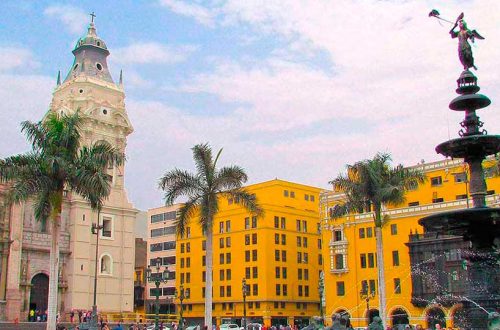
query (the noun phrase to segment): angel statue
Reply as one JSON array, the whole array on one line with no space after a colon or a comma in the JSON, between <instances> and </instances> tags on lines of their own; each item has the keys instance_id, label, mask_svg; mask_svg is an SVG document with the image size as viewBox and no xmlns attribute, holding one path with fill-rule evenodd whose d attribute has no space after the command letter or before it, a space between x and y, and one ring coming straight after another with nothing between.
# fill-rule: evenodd
<instances>
[{"instance_id":1,"label":"angel statue","mask_svg":"<svg viewBox=\"0 0 500 330\"><path fill-rule=\"evenodd\" d=\"M476 70L478 69L474 64L474 60L472 52L471 46L468 41L470 39L473 44L476 38L483 40L484 38L475 30L469 30L466 23L463 18L465 14L461 13L455 22L454 26L449 32L452 38L457 38L457 36L459 40L458 47L458 52L459 58L465 70L467 70L472 67ZM457 26L459 27L460 31L454 31Z\"/></svg>"}]
</instances>

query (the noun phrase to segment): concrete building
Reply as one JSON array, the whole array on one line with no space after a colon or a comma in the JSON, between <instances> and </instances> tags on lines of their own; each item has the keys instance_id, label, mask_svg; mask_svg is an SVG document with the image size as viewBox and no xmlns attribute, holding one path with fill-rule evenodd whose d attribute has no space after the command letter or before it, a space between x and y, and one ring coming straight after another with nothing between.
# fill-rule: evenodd
<instances>
[{"instance_id":1,"label":"concrete building","mask_svg":"<svg viewBox=\"0 0 500 330\"><path fill-rule=\"evenodd\" d=\"M108 173L112 179L111 194L105 202L99 217L81 197L69 191L65 194L61 219L61 242L58 309L63 316L73 310L89 310L93 303L96 238L91 232L92 223L99 221L104 227L99 233L99 247L97 265L98 282L97 303L99 310L105 312L133 312L134 263L135 237L134 233L135 219L137 211L128 200L124 185L125 166L110 166ZM127 137L133 130L125 109L124 94L121 76L117 85L109 72L106 59L109 54L106 44L96 33L94 23L90 23L87 34L79 39L73 51L74 62L63 82L59 77L48 112L71 113L79 111L84 119L81 135L84 145L104 139L121 150L125 150ZM0 311L2 320L25 320L30 309L46 310L48 288L50 233L47 228L35 220L30 203L3 208L1 220L2 248L0 287Z\"/></svg>"},{"instance_id":2,"label":"concrete building","mask_svg":"<svg viewBox=\"0 0 500 330\"><path fill-rule=\"evenodd\" d=\"M417 220L434 213L469 207L467 168L461 160L445 160L436 162L414 166L424 172L428 179L426 183L406 193L406 203L396 207L387 207L382 211L387 220L382 229L386 284L387 324L392 326L396 324L420 324L425 328L432 328L437 322L452 328L458 326L460 310L460 304L456 302L445 302L433 299L445 291L460 294L463 290L459 282L463 280L461 268L462 261L459 250L465 247L461 238L453 237L431 238L424 234ZM330 219L328 210L343 200L344 194L338 191L323 191L320 198L320 215L324 245L323 254L327 256L325 266L326 311L328 317L335 313L348 313L354 326L366 326L370 318L379 314L376 255L373 214L370 212L350 215L337 219ZM498 205L500 197L499 161L492 158L483 163L488 187L487 198L488 205ZM361 291L375 292L373 297L360 296ZM427 268L419 269L424 263Z\"/></svg>"},{"instance_id":3,"label":"concrete building","mask_svg":"<svg viewBox=\"0 0 500 330\"><path fill-rule=\"evenodd\" d=\"M160 305L160 312L163 314L175 314L175 299L176 263L176 231L175 222L179 205L161 207L148 210L148 224L147 265L151 268L151 277L161 276L161 272L168 268L168 280L160 285L159 291ZM147 282L146 289L146 313L151 314L155 313L156 288L154 282ZM160 260L160 274L156 273L157 260Z\"/></svg>"}]
</instances>

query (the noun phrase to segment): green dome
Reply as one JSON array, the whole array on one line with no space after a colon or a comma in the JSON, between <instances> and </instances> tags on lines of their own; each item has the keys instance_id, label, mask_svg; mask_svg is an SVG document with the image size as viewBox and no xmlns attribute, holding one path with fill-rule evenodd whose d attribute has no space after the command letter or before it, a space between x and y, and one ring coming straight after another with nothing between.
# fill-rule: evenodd
<instances>
[{"instance_id":1,"label":"green dome","mask_svg":"<svg viewBox=\"0 0 500 330\"><path fill-rule=\"evenodd\" d=\"M92 46L100 48L107 51L107 47L105 43L102 39L97 36L95 26L93 22L89 24L88 31L87 35L83 37L78 40L75 46L75 50L83 46Z\"/></svg>"}]
</instances>

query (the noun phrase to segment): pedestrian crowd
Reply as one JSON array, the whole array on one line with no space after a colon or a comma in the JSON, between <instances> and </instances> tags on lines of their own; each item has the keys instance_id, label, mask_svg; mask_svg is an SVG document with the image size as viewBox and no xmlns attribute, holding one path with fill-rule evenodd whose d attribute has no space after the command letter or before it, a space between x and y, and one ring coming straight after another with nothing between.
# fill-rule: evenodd
<instances>
[{"instance_id":1,"label":"pedestrian crowd","mask_svg":"<svg viewBox=\"0 0 500 330\"><path fill-rule=\"evenodd\" d=\"M38 309L30 309L28 316L28 321L31 322L47 322L48 315L48 311L46 310L43 311ZM57 321L59 318L59 312L56 316Z\"/></svg>"}]
</instances>

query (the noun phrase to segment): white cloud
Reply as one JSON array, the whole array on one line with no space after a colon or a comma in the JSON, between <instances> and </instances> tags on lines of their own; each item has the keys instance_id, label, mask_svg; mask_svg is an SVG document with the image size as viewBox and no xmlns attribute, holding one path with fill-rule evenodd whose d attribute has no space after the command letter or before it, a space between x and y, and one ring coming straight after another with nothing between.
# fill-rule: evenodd
<instances>
[{"instance_id":1,"label":"white cloud","mask_svg":"<svg viewBox=\"0 0 500 330\"><path fill-rule=\"evenodd\" d=\"M464 114L448 110L448 104L454 96L455 81L462 70L456 54L457 41L449 38L447 25L443 27L426 15L431 9L422 1L291 1L251 1L227 0L205 8L216 15L221 30L250 26L255 39L272 36L280 38L280 48L276 47L266 60L215 59L208 72L198 73L188 79L177 89L183 92L213 94L228 105L237 104L228 115L207 115L189 119L179 111L172 117L187 138L182 145L186 148L197 142L210 141L215 147L224 146L226 159L233 159L246 168L253 182L278 177L323 187L343 168L344 164L371 157L378 151L392 152L394 162L412 165L423 159L427 161L443 159L433 151L436 145L457 135ZM439 8L443 16L452 17L464 10L470 26L485 36L486 40L478 42L474 52L479 69L477 73L482 92L494 100L500 98L500 78L496 72L500 55L500 25L500 11L491 11L497 0L488 0L469 4L449 2ZM496 134L500 113L487 110L479 113L487 129ZM319 51L331 59L315 67L310 59ZM322 69L332 63L328 71ZM318 125L322 130L314 132Z\"/></svg>"},{"instance_id":2,"label":"white cloud","mask_svg":"<svg viewBox=\"0 0 500 330\"><path fill-rule=\"evenodd\" d=\"M25 137L21 133L20 123L25 120L29 120L35 122L41 120L49 106L51 93L56 83L55 77L50 77L38 75L24 75L0 74L0 98L2 102L1 118L3 138L0 139L0 158L5 157L22 152L28 149Z\"/></svg>"},{"instance_id":3,"label":"white cloud","mask_svg":"<svg viewBox=\"0 0 500 330\"><path fill-rule=\"evenodd\" d=\"M463 114L447 110L448 103L454 96L455 81L461 70L456 53L457 41L449 38L447 26L443 27L426 16L430 9L424 1L272 0L228 0L198 1L162 0L161 4L173 12L192 18L201 24L234 34L241 33L241 43L250 43L244 56L232 58L222 53L205 66L206 71L196 71L179 86L167 79L164 83L170 85L169 92L178 104L189 104L189 110L174 107L167 101L145 102L141 93L127 92L127 110L135 130L128 140L127 187L139 207L160 205L162 198L155 184L164 171L175 167L192 169L191 147L198 142L210 142L214 148L224 147L220 165L233 161L246 169L252 182L278 178L324 187L348 163L373 156L378 151L392 152L395 163L414 164L422 159L429 161L443 158L434 152L434 147L450 137L456 137ZM500 99L500 77L496 70L500 56L500 11L494 11L497 0L442 2L441 13L451 19L463 10L470 25L487 38L474 48L481 91L494 101ZM9 116L0 150L8 152L23 139L18 130L19 120L39 118L48 106L54 80L47 77L0 75L0 99L8 101L5 112ZM174 64L185 60L194 52L193 48L176 47L154 42L145 42L111 50L114 61L124 64L124 87L152 89L156 81L150 81L143 71L133 71L132 64ZM188 103L189 93L214 96L224 103L224 110L219 112L209 101L204 109L191 109L197 102ZM490 133L498 133L499 111L478 112ZM277 45L264 60L252 58L252 49L263 40ZM193 55L194 61L209 61L200 51ZM316 57L327 59L318 65ZM15 62L8 67L23 67Z\"/></svg>"},{"instance_id":4,"label":"white cloud","mask_svg":"<svg viewBox=\"0 0 500 330\"><path fill-rule=\"evenodd\" d=\"M29 50L24 48L8 47L0 47L0 72L9 70L14 69L29 69L39 68L40 64L34 57L33 53Z\"/></svg>"},{"instance_id":5,"label":"white cloud","mask_svg":"<svg viewBox=\"0 0 500 330\"><path fill-rule=\"evenodd\" d=\"M183 1L175 0L160 0L160 4L165 7L169 8L173 12L182 15L194 18L198 22L204 25L210 26L214 25L215 12L203 6L193 3L187 3Z\"/></svg>"},{"instance_id":6,"label":"white cloud","mask_svg":"<svg viewBox=\"0 0 500 330\"><path fill-rule=\"evenodd\" d=\"M450 95L450 87L461 71L456 53L457 41L450 39L447 30L427 16L429 9L423 1L392 2L388 1L369 1L357 2L342 0L337 1L319 0L314 2L297 0L251 1L228 0L208 9L222 12L227 25L250 24L257 33L278 35L288 41L288 47L274 50L267 61L260 60L250 65L237 59L215 63L213 72L196 75L181 88L185 91L212 93L227 102L242 102L247 106L234 110L247 121L246 130L278 130L301 129L313 123L338 118L365 119L376 125L399 118L412 117L427 111L447 111L447 98L441 95ZM481 83L494 86L498 80L495 74L496 61L500 56L500 33L493 23L487 25L478 18L487 16L490 23L500 21L500 12L488 10L496 0L487 0L475 9L466 7L470 25L487 35L487 41L480 41L475 53L479 67L492 69L479 72ZM333 62L331 73L309 66L311 55L313 50L326 52ZM443 8L442 13L458 13L462 8L455 4L450 4Z\"/></svg>"},{"instance_id":7,"label":"white cloud","mask_svg":"<svg viewBox=\"0 0 500 330\"><path fill-rule=\"evenodd\" d=\"M87 23L89 19L87 14L80 8L74 6L68 5L54 5L47 7L44 11L44 15L50 18L55 18L61 21L66 27L70 33L77 34L82 34Z\"/></svg>"},{"instance_id":8,"label":"white cloud","mask_svg":"<svg viewBox=\"0 0 500 330\"><path fill-rule=\"evenodd\" d=\"M113 50L113 57L114 61L124 64L156 64L160 63L165 64L172 64L184 61L190 54L196 50L196 47L187 45L176 47L155 42L138 42L125 47Z\"/></svg>"},{"instance_id":9,"label":"white cloud","mask_svg":"<svg viewBox=\"0 0 500 330\"><path fill-rule=\"evenodd\" d=\"M142 89L146 88L150 88L154 86L154 84L152 81L145 79L140 75L136 72L132 70L127 70L123 73L124 75L124 80L125 88L129 88L127 87Z\"/></svg>"}]
</instances>

